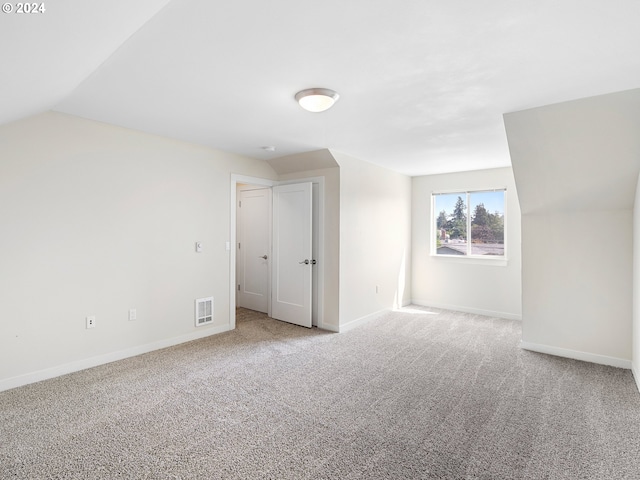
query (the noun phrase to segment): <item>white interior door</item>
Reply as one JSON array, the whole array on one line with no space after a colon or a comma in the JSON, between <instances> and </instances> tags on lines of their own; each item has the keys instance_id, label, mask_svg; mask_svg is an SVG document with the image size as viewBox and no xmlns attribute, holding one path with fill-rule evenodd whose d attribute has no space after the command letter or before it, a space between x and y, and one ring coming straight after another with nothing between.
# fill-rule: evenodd
<instances>
[{"instance_id":1,"label":"white interior door","mask_svg":"<svg viewBox=\"0 0 640 480\"><path fill-rule=\"evenodd\" d=\"M261 188L250 190L240 190L238 197L237 224L237 271L238 289L237 302L238 306L261 312L268 313L269 293L270 256L271 218L271 188Z\"/></svg>"},{"instance_id":2,"label":"white interior door","mask_svg":"<svg viewBox=\"0 0 640 480\"><path fill-rule=\"evenodd\" d=\"M273 256L272 279L272 318L307 327L312 327L312 271L313 267L312 248L312 183L302 183L278 186L273 188Z\"/></svg>"}]
</instances>

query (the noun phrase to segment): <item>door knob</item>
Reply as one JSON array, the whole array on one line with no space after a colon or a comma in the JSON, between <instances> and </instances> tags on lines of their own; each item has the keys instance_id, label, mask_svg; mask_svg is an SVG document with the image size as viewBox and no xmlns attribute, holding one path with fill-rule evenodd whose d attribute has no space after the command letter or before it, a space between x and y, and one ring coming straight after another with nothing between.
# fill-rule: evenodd
<instances>
[{"instance_id":1,"label":"door knob","mask_svg":"<svg viewBox=\"0 0 640 480\"><path fill-rule=\"evenodd\" d=\"M303 261L299 262L299 264L305 264L307 265L311 262L307 259L306 259Z\"/></svg>"},{"instance_id":2,"label":"door knob","mask_svg":"<svg viewBox=\"0 0 640 480\"><path fill-rule=\"evenodd\" d=\"M268 260L266 259L268 258L266 254L265 255L258 257L264 259L264 260Z\"/></svg>"}]
</instances>

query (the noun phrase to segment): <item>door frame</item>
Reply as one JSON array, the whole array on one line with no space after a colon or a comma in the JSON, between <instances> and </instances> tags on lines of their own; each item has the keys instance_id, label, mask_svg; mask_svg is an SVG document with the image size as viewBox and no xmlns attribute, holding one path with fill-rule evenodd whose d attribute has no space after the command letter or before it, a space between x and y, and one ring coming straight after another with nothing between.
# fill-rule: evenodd
<instances>
[{"instance_id":1,"label":"door frame","mask_svg":"<svg viewBox=\"0 0 640 480\"><path fill-rule=\"evenodd\" d=\"M313 186L313 195L314 199L313 206L314 217L313 222L313 237L314 247L317 263L313 268L316 268L315 288L317 328L324 329L324 266L325 262L324 247L324 230L325 220L324 216L325 182L325 177L304 177L280 181L235 174L231 174L230 187L230 211L229 272L229 329L236 329L236 243L237 213L236 209L237 199L237 184L246 184L264 187L270 187L287 184L305 182L311 182Z\"/></svg>"}]
</instances>

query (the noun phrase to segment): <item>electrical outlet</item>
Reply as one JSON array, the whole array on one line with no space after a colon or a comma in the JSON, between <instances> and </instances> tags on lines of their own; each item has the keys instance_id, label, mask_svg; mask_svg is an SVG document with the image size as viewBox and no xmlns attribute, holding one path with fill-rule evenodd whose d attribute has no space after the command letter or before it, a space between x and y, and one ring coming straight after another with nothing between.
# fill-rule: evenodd
<instances>
[{"instance_id":1,"label":"electrical outlet","mask_svg":"<svg viewBox=\"0 0 640 480\"><path fill-rule=\"evenodd\" d=\"M133 321L137 320L137 310L135 309L129 309L129 312L128 317L129 321Z\"/></svg>"},{"instance_id":2,"label":"electrical outlet","mask_svg":"<svg viewBox=\"0 0 640 480\"><path fill-rule=\"evenodd\" d=\"M94 328L96 324L96 317L94 316L87 316L86 319L86 327L87 329Z\"/></svg>"}]
</instances>

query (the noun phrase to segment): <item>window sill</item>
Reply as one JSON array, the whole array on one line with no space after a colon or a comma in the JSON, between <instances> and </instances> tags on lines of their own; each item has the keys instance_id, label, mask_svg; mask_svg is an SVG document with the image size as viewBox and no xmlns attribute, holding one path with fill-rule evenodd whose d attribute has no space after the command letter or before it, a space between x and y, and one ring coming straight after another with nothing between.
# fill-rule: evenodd
<instances>
[{"instance_id":1,"label":"window sill","mask_svg":"<svg viewBox=\"0 0 640 480\"><path fill-rule=\"evenodd\" d=\"M488 258L484 256L450 255L443 255L431 254L430 258L449 263L458 263L491 266L508 266L508 261L507 257L493 258Z\"/></svg>"}]
</instances>

